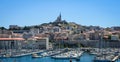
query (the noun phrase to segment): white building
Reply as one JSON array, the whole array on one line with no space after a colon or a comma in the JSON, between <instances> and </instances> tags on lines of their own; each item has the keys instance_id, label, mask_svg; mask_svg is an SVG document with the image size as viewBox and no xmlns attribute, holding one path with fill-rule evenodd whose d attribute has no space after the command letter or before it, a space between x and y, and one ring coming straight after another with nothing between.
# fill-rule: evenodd
<instances>
[{"instance_id":1,"label":"white building","mask_svg":"<svg viewBox=\"0 0 120 62\"><path fill-rule=\"evenodd\" d=\"M47 38L38 38L36 42L39 48L41 47L45 48L44 47L47 49L49 49L49 38L45 37Z\"/></svg>"},{"instance_id":2,"label":"white building","mask_svg":"<svg viewBox=\"0 0 120 62\"><path fill-rule=\"evenodd\" d=\"M45 37L41 38L37 37L30 39L28 39L28 47L27 45L28 48L39 49L49 49L49 38Z\"/></svg>"},{"instance_id":3,"label":"white building","mask_svg":"<svg viewBox=\"0 0 120 62\"><path fill-rule=\"evenodd\" d=\"M56 26L54 27L53 28L53 32L61 32L61 28Z\"/></svg>"},{"instance_id":4,"label":"white building","mask_svg":"<svg viewBox=\"0 0 120 62\"><path fill-rule=\"evenodd\" d=\"M39 29L37 28L32 28L31 27L30 32L32 35L39 34Z\"/></svg>"},{"instance_id":5,"label":"white building","mask_svg":"<svg viewBox=\"0 0 120 62\"><path fill-rule=\"evenodd\" d=\"M12 29L18 29L21 28L17 25L9 25L9 28Z\"/></svg>"},{"instance_id":6,"label":"white building","mask_svg":"<svg viewBox=\"0 0 120 62\"><path fill-rule=\"evenodd\" d=\"M22 47L22 42L25 40L22 38L0 38L0 49L18 49Z\"/></svg>"},{"instance_id":7,"label":"white building","mask_svg":"<svg viewBox=\"0 0 120 62\"><path fill-rule=\"evenodd\" d=\"M111 35L111 40L119 40L119 36L117 35Z\"/></svg>"}]
</instances>

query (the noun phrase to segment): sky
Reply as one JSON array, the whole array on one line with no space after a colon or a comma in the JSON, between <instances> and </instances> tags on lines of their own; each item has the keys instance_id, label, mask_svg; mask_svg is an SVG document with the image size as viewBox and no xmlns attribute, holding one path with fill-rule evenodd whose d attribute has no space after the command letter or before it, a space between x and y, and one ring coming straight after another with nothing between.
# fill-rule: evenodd
<instances>
[{"instance_id":1,"label":"sky","mask_svg":"<svg viewBox=\"0 0 120 62\"><path fill-rule=\"evenodd\" d=\"M74 22L78 24L89 26L89 25L105 27L118 26L120 26L120 0L0 0L0 26L2 26L8 28L10 24L11 25L28 26L34 25L38 25L43 23L47 23L55 21L55 20L60 13L61 13L62 17L62 19L67 21L70 22Z\"/></svg>"}]
</instances>

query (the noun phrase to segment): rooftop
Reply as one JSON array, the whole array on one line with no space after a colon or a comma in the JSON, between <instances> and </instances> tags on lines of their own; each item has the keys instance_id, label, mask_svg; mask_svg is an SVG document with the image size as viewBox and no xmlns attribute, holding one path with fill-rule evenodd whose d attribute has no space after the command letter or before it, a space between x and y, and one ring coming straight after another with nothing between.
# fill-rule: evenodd
<instances>
[{"instance_id":1,"label":"rooftop","mask_svg":"<svg viewBox=\"0 0 120 62\"><path fill-rule=\"evenodd\" d=\"M0 38L0 41L7 40L5 41L10 40L16 40L21 41L26 39L20 38Z\"/></svg>"}]
</instances>

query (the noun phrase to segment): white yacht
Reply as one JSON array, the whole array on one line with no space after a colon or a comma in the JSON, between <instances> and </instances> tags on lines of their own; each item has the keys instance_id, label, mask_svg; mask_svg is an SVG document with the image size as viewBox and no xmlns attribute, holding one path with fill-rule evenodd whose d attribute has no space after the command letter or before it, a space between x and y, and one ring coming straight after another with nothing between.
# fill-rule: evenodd
<instances>
[{"instance_id":1,"label":"white yacht","mask_svg":"<svg viewBox=\"0 0 120 62\"><path fill-rule=\"evenodd\" d=\"M38 54L32 54L32 58L41 58L43 56L38 56Z\"/></svg>"}]
</instances>

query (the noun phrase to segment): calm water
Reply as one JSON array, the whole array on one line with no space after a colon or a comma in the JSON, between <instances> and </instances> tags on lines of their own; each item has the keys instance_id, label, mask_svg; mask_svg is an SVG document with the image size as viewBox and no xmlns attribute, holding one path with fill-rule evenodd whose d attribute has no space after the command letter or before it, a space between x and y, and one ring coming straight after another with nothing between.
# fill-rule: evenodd
<instances>
[{"instance_id":1,"label":"calm water","mask_svg":"<svg viewBox=\"0 0 120 62\"><path fill-rule=\"evenodd\" d=\"M23 56L25 57L13 58L0 58L0 62L65 62L69 62L69 59L54 59L49 57L39 58L33 58L30 56ZM80 57L80 61L76 61L75 59L72 59L73 62L93 62L93 60L95 56L94 55L90 55L86 53L85 53ZM119 60L115 62L120 62L120 60ZM1 61L1 60L2 60L3 61Z\"/></svg>"}]
</instances>

